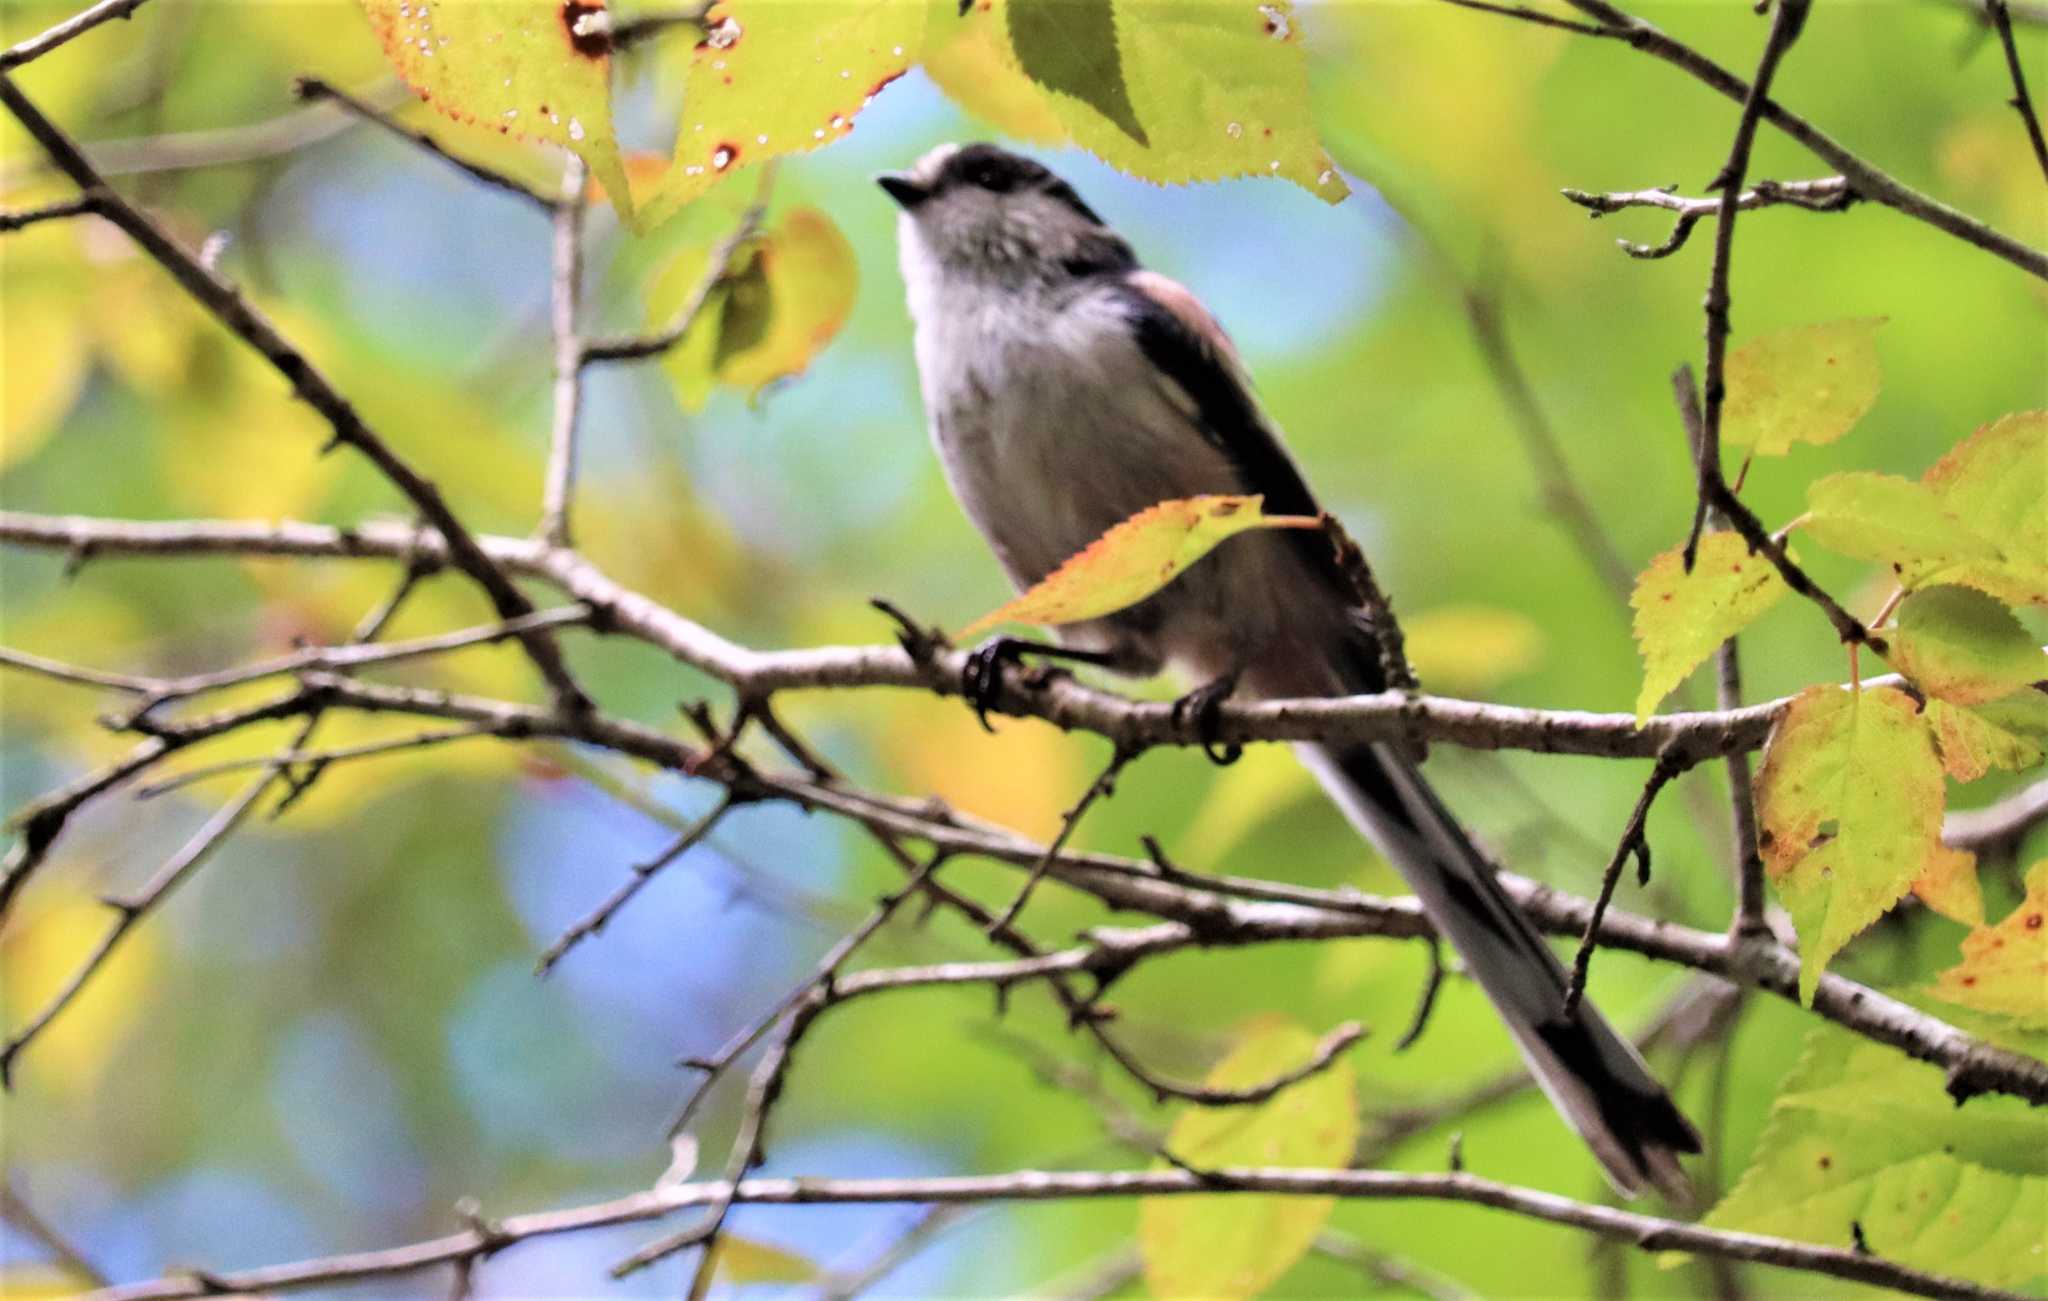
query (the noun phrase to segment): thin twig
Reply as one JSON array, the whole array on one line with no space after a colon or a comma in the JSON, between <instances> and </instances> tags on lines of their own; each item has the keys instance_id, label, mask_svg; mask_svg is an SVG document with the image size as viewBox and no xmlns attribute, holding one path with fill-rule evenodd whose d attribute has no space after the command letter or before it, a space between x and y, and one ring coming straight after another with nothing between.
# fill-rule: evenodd
<instances>
[{"instance_id":1,"label":"thin twig","mask_svg":"<svg viewBox=\"0 0 2048 1301\"><path fill-rule=\"evenodd\" d=\"M569 547L573 541L571 523L578 462L577 440L582 406L582 344L577 325L583 266L583 223L588 172L581 157L571 152L566 159L560 198L553 211L550 314L554 366L552 423L538 536L551 547Z\"/></svg>"},{"instance_id":2,"label":"thin twig","mask_svg":"<svg viewBox=\"0 0 2048 1301\"><path fill-rule=\"evenodd\" d=\"M438 488L404 461L362 419L348 399L233 284L184 247L141 210L111 191L74 142L23 94L10 77L0 73L0 102L20 121L58 168L101 206L102 215L116 224L170 273L198 304L263 356L331 427L334 443L350 446L366 457L405 496L440 535L451 563L481 585L503 620L531 614L535 608L484 553L450 509ZM557 695L577 709L589 707L589 699L570 675L550 634L537 630L519 638L529 657Z\"/></svg>"},{"instance_id":3,"label":"thin twig","mask_svg":"<svg viewBox=\"0 0 2048 1301\"><path fill-rule=\"evenodd\" d=\"M2000 41L2014 92L2009 102L2021 118L2038 165L2044 176L2048 180L2048 138L2044 138L2043 129L2032 102L2025 79L2012 27L2012 19L2007 0L1984 0L1986 14Z\"/></svg>"},{"instance_id":4,"label":"thin twig","mask_svg":"<svg viewBox=\"0 0 2048 1301\"><path fill-rule=\"evenodd\" d=\"M131 694L147 694L160 689L164 684L162 680L71 665L0 646L0 666L30 672L61 681Z\"/></svg>"},{"instance_id":5,"label":"thin twig","mask_svg":"<svg viewBox=\"0 0 2048 1301\"><path fill-rule=\"evenodd\" d=\"M0 53L0 74L28 63L60 47L75 38L109 20L129 18L147 0L100 0L88 8L36 36L20 42Z\"/></svg>"},{"instance_id":6,"label":"thin twig","mask_svg":"<svg viewBox=\"0 0 2048 1301\"><path fill-rule=\"evenodd\" d=\"M1617 886L1624 866L1632 855L1638 857L1643 881L1647 882L1650 854L1645 834L1647 816L1657 796L1666 784L1681 774L1687 766L1683 761L1667 755L1659 757L1624 827L1613 854L1603 872L1599 891L1595 897L1585 933L1576 952L1563 1002L1563 1016L1568 1019L1576 1016L1585 988L1600 925Z\"/></svg>"},{"instance_id":7,"label":"thin twig","mask_svg":"<svg viewBox=\"0 0 2048 1301\"><path fill-rule=\"evenodd\" d=\"M897 1179L761 1178L691 1182L608 1201L500 1219L487 1234L476 1228L402 1247L208 1276L181 1274L95 1293L94 1301L166 1301L224 1292L259 1293L410 1274L526 1240L660 1218L683 1208L720 1204L948 1204L1155 1196L1206 1196L1255 1192L1368 1200L1430 1200L1479 1205L1600 1235L1651 1253L1674 1251L1708 1254L1898 1289L1916 1295L1965 1301L2017 1301L2021 1294L1916 1270L1877 1254L1697 1225L1582 1202L1469 1174L1225 1167L1195 1175L1182 1170L1045 1172Z\"/></svg>"},{"instance_id":8,"label":"thin twig","mask_svg":"<svg viewBox=\"0 0 2048 1301\"><path fill-rule=\"evenodd\" d=\"M1031 895L1069 839L1090 806L1099 799L1112 795L1117 776L1140 752L1117 745L1113 749L1108 763L1071 807L1064 812L1057 833L1048 843L1045 853L1028 874L1025 881L1012 901L990 926L989 930L1006 930L1012 927Z\"/></svg>"},{"instance_id":9,"label":"thin twig","mask_svg":"<svg viewBox=\"0 0 2048 1301\"><path fill-rule=\"evenodd\" d=\"M739 252L759 233L776 170L772 162L763 168L763 175L753 204L746 210L737 226L713 248L703 274L684 300L670 324L657 334L646 336L589 340L582 345L582 364L635 360L660 355L675 346L691 329L731 274Z\"/></svg>"},{"instance_id":10,"label":"thin twig","mask_svg":"<svg viewBox=\"0 0 2048 1301\"><path fill-rule=\"evenodd\" d=\"M665 866L686 854L710 834L738 801L729 793L711 811L686 828L659 853L647 860L633 864L628 879L590 913L570 926L543 951L536 963L536 974L544 976L550 973L568 951L585 939L601 931L626 904Z\"/></svg>"},{"instance_id":11,"label":"thin twig","mask_svg":"<svg viewBox=\"0 0 2048 1301\"><path fill-rule=\"evenodd\" d=\"M49 203L33 208L11 212L0 212L0 233L14 232L43 221L65 219L77 216L98 214L100 205L96 199L82 196L74 199Z\"/></svg>"},{"instance_id":12,"label":"thin twig","mask_svg":"<svg viewBox=\"0 0 2048 1301\"><path fill-rule=\"evenodd\" d=\"M354 117L383 131L490 188L509 194L539 208L543 213L554 213L561 204L537 192L518 179L450 152L426 132L408 127L381 109L319 78L307 76L296 79L293 87L296 97L304 103L330 102ZM565 197L560 203L569 204L575 202Z\"/></svg>"},{"instance_id":13,"label":"thin twig","mask_svg":"<svg viewBox=\"0 0 2048 1301\"><path fill-rule=\"evenodd\" d=\"M10 1180L0 1180L0 1218L12 1223L26 1236L42 1246L58 1265L89 1286L108 1287L108 1279L70 1242L45 1221L15 1189Z\"/></svg>"},{"instance_id":14,"label":"thin twig","mask_svg":"<svg viewBox=\"0 0 2048 1301\"><path fill-rule=\"evenodd\" d=\"M1429 968L1408 1027L1393 1046L1392 1051L1398 1054L1406 1051L1419 1040L1429 1021L1446 974L1440 937L1432 936L1426 942Z\"/></svg>"},{"instance_id":15,"label":"thin twig","mask_svg":"<svg viewBox=\"0 0 2048 1301\"><path fill-rule=\"evenodd\" d=\"M460 726L426 731L350 746L311 750L289 750L276 754L221 761L180 771L172 776L139 786L134 793L137 799L152 799L207 780L273 764L326 766L335 763L388 755L464 740L499 736L498 731L489 725L469 724Z\"/></svg>"},{"instance_id":16,"label":"thin twig","mask_svg":"<svg viewBox=\"0 0 2048 1301\"><path fill-rule=\"evenodd\" d=\"M1669 256L1685 245L1696 223L1719 212L1723 203L1719 197L1691 199L1662 188L1637 191L1598 193L1569 188L1561 191L1565 198L1588 209L1594 217L1634 207L1660 208L1680 214L1668 237L1656 246L1620 238L1615 242L1626 254L1639 259L1657 259ZM1742 192L1735 203L1739 211L1784 204L1816 212L1845 212L1858 197L1841 176L1811 180L1780 182L1765 180Z\"/></svg>"}]
</instances>

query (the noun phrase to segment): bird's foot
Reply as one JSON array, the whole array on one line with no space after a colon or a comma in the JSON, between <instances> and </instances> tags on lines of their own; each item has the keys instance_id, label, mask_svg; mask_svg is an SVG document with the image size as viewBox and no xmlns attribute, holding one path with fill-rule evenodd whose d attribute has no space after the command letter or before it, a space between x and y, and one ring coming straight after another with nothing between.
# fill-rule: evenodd
<instances>
[{"instance_id":1,"label":"bird's foot","mask_svg":"<svg viewBox=\"0 0 2048 1301\"><path fill-rule=\"evenodd\" d=\"M1177 728L1192 726L1203 753L1217 766L1229 766L1241 757L1242 747L1235 743L1220 743L1220 706L1231 696L1238 682L1238 674L1232 671L1198 687L1176 700L1172 708L1172 720Z\"/></svg>"},{"instance_id":2,"label":"bird's foot","mask_svg":"<svg viewBox=\"0 0 2048 1301\"><path fill-rule=\"evenodd\" d=\"M999 635L985 641L968 654L962 669L961 692L984 729L994 732L986 714L999 702L1004 682L1005 665L1021 665L1026 655L1060 659L1095 665L1115 664L1115 657L1108 653L1064 647ZM1029 682L1035 686L1042 686L1054 671L1048 666L1041 666Z\"/></svg>"}]
</instances>

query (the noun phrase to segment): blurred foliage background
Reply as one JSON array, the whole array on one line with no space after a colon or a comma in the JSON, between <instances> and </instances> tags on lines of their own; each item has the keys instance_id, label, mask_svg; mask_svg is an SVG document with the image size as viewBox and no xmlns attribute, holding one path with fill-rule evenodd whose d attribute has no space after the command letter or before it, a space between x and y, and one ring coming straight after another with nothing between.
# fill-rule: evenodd
<instances>
[{"instance_id":1,"label":"blurred foliage background","mask_svg":"<svg viewBox=\"0 0 2048 1301\"><path fill-rule=\"evenodd\" d=\"M24 1059L0 1108L10 1179L104 1273L123 1280L190 1263L228 1269L445 1233L466 1194L497 1215L644 1188L667 1162L659 1131L688 1085L673 1058L712 1049L788 988L898 874L853 830L776 806L742 809L544 982L534 956L717 792L590 759L482 743L336 768L302 804L233 838ZM1282 182L1154 188L1073 151L1040 151L1160 269L1192 286L1226 323L1319 492L1367 546L1433 689L1531 705L1627 711L1639 682L1626 608L1558 525L1515 419L1472 337L1464 295L1489 297L1580 485L1632 569L1683 537L1693 480L1666 377L1698 351L1709 232L1662 262L1622 257L1613 237L1660 240L1669 217L1642 211L1591 222L1558 189L1700 188L1723 161L1737 106L1625 47L1440 5L1357 1L1305 7L1317 123L1355 192L1333 208ZM548 428L547 221L380 132L305 115L293 77L374 88L389 70L352 3L161 0L21 72L22 87L76 135L129 162L118 183L195 243L218 231L222 260L480 533L532 528ZM693 413L654 364L591 372L579 543L612 576L751 646L886 641L872 594L955 628L1006 596L999 573L947 494L923 435L889 204L867 179L944 141L992 134L917 71L887 89L839 144L781 166L770 212L817 208L844 232L857 280L845 328L802 376L754 394L720 387ZM365 464L320 455L319 422L107 226L69 221L0 238L5 293L0 500L18 511L353 522L400 509ZM1850 438L1756 467L1746 495L1770 523L1793 516L1812 477L1852 467L1914 475L1980 423L2044 401L2043 295L2009 265L1868 204L1841 215L1772 210L1743 219L1733 279L1736 332L1879 314L1884 393ZM806 1042L771 1138L768 1173L924 1174L1143 1163L1106 1138L1094 1105L1041 1079L1041 1057L1098 1066L1042 991L1020 991L1000 1020L984 994L892 994L833 1013ZM1996 46L1963 3L1821 4L1777 82L1776 96L1898 176L2040 247L2048 219ZM1365 941L1184 955L1146 965L1115 993L1128 1040L1158 1071L1199 1078L1248 1018L1279 1011L1315 1031L1357 1017L1376 1030L1353 1054L1365 1122L1487 1084L1513 1066L1511 1046L1477 991L1452 981L1418 1046L1393 1054L1427 966L1420 945ZM0 551L7 644L107 669L176 674L343 636L396 580L392 564L93 560L68 580L58 556ZM1400 889L1275 746L1219 771L1191 752L1148 753L1080 828L1079 843L1124 852L1152 832L1187 866L1395 893ZM1047 834L1107 756L1104 743L1009 719L987 736L958 702L871 691L790 697L784 713L855 777ZM1332 1226L1483 1295L1707 1292L1709 1273L1468 1206L1370 1201L1338 1206ZM0 950L8 1026L29 1017L100 935L100 897L141 881L231 789L216 783L94 809L28 895ZM1438 748L1429 769L1452 806L1519 871L1588 893L1649 765ZM1131 1240L1134 1204L1081 1201L973 1211L885 1281L887 1294L1013 1294L1054 1279ZM1725 1041L1655 1062L1710 1133L1704 1181L1721 1189L1746 1161L1808 1019L1759 997ZM1607 1196L1594 1165L1540 1097L1527 1090L1402 1141L1389 1165L1439 1170L1454 1128L1474 1170L1595 1200ZM661 268L726 231L756 188L751 168L645 239L593 208L587 320L601 332L639 329ZM0 678L0 778L10 807L114 752L90 690ZM1718 929L1731 909L1718 767L1652 813L1656 879L1621 906ZM571 659L611 710L668 727L678 701L723 694L648 648L577 637ZM644 1229L534 1241L482 1266L482 1295L587 1295ZM732 1227L825 1264L859 1257L917 1218L911 1208L746 1208ZM1745 641L1752 700L1845 676L1843 656L1813 609L1787 601ZM1839 969L1882 987L1911 986L1952 961L1961 927L1912 909L1852 945ZM1684 2L1641 12L1736 69L1751 66L1764 28L1745 4ZM623 133L656 148L675 112L660 38L616 61ZM1619 1023L1638 1026L1672 998L1686 973L1610 952L1595 962L1591 993ZM462 689L532 695L525 662L497 647L394 675ZM891 925L867 962L983 956L981 937L941 916ZM559 163L405 107L400 117L461 151L553 187ZM432 579L390 630L401 637L488 621L470 586ZM9 208L63 196L12 122L0 127ZM1322 1296L1374 1287L1353 1266L1311 1255L1275 1291ZM1103 914L1048 886L1026 922L1054 943ZM1885 595L1876 574L1818 555L1818 576L1866 616ZM1796 179L1823 170L1767 127L1751 174ZM21 40L74 6L9 0L0 40ZM954 886L1005 901L1012 873L961 862ZM3 1276L27 1288L40 1251L10 1230ZM673 1294L687 1265L673 1260L615 1290ZM2018 892L2009 864L1986 867L1995 916ZM2048 88L2048 43L2021 31L2033 84ZM1107 1071L1102 1083L1161 1125L1169 1114ZM1965 807L2011 787L1995 776L1953 795ZM722 1136L739 1103L728 1090L707 1127ZM1854 1289L1802 1276L1802 1296ZM413 1294L423 1278L349 1294Z\"/></svg>"}]
</instances>

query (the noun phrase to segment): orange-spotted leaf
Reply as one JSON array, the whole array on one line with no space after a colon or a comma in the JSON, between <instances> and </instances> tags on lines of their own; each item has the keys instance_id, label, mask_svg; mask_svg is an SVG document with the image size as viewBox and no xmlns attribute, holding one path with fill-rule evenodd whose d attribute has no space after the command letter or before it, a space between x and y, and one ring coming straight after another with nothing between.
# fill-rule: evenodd
<instances>
[{"instance_id":1,"label":"orange-spotted leaf","mask_svg":"<svg viewBox=\"0 0 2048 1301\"><path fill-rule=\"evenodd\" d=\"M603 0L361 0L370 23L400 77L424 99L450 118L569 149L581 156L623 217L632 221L632 199L612 125L609 78L609 16Z\"/></svg>"},{"instance_id":2,"label":"orange-spotted leaf","mask_svg":"<svg viewBox=\"0 0 2048 1301\"><path fill-rule=\"evenodd\" d=\"M1146 1281L1156 1297L1250 1297L1278 1280L1309 1248L1335 1206L1335 1198L1277 1196L1159 1197L1140 1200L1138 1237ZM1176 1158L1198 1168L1241 1166L1296 1168L1342 1168L1351 1158L1359 1131L1354 1071L1342 1060L1256 1105L1225 1107L1186 1106L1173 1125L1164 1145ZM1314 1053L1315 1039L1304 1027L1276 1016L1251 1023L1232 1052L1204 1080L1210 1087L1242 1090L1301 1067Z\"/></svg>"},{"instance_id":3,"label":"orange-spotted leaf","mask_svg":"<svg viewBox=\"0 0 2048 1301\"><path fill-rule=\"evenodd\" d=\"M1788 589L1774 565L1762 555L1752 554L1741 537L1731 531L1703 535L1692 573L1685 572L1679 547L1661 554L1638 577L1630 600L1635 612L1634 630L1644 662L1644 679L1635 705L1638 725L1646 721L1663 698L1730 637L1741 631L1778 601Z\"/></svg>"},{"instance_id":4,"label":"orange-spotted leaf","mask_svg":"<svg viewBox=\"0 0 2048 1301\"><path fill-rule=\"evenodd\" d=\"M1943 916L1968 926L1982 926L1984 918L1981 888L1974 854L1943 845L1936 850L1926 870L1913 882L1912 891L1927 906Z\"/></svg>"},{"instance_id":5,"label":"orange-spotted leaf","mask_svg":"<svg viewBox=\"0 0 2048 1301\"><path fill-rule=\"evenodd\" d=\"M1797 928L1801 958L1800 995L1808 1003L1827 962L1858 933L1893 906L1929 868L1938 851L1946 787L1930 732L1911 696L1891 688L1855 692L1815 686L1795 697L1778 723L1758 779L1760 843L1767 871Z\"/></svg>"},{"instance_id":6,"label":"orange-spotted leaf","mask_svg":"<svg viewBox=\"0 0 2048 1301\"><path fill-rule=\"evenodd\" d=\"M1058 625L1099 617L1135 604L1160 590L1226 539L1249 530L1265 528L1320 528L1320 519L1301 516L1266 516L1259 496L1207 495L1158 503L1116 525L1024 593L964 628L960 636L967 637L1004 622Z\"/></svg>"},{"instance_id":7,"label":"orange-spotted leaf","mask_svg":"<svg viewBox=\"0 0 2048 1301\"><path fill-rule=\"evenodd\" d=\"M1947 1002L2010 1017L2031 1028L2048 1027L2048 919L2048 859L2033 864L2026 877L2027 893L2021 904L1995 926L1981 927L1962 941L1962 962L1940 974L1933 988L1934 995Z\"/></svg>"},{"instance_id":8,"label":"orange-spotted leaf","mask_svg":"<svg viewBox=\"0 0 2048 1301\"><path fill-rule=\"evenodd\" d=\"M649 222L661 221L745 165L830 144L851 132L856 115L917 60L924 42L928 0L719 0L704 16L705 36L691 52L672 168L648 201Z\"/></svg>"},{"instance_id":9,"label":"orange-spotted leaf","mask_svg":"<svg viewBox=\"0 0 2048 1301\"><path fill-rule=\"evenodd\" d=\"M1958 704L1980 703L2003 697L2048 678L2048 654L2003 603L1981 592L1960 586L1938 585L1915 592L1900 605L1897 627L1889 638L1890 660L1924 692Z\"/></svg>"},{"instance_id":10,"label":"orange-spotted leaf","mask_svg":"<svg viewBox=\"0 0 2048 1301\"><path fill-rule=\"evenodd\" d=\"M1721 432L1726 444L1751 447L1759 455L1783 455L1796 443L1822 444L1834 441L1855 425L1875 401L1882 379L1874 335L1886 318L1871 317L1784 329L1746 342L1728 355L1726 366L1727 395Z\"/></svg>"}]
</instances>

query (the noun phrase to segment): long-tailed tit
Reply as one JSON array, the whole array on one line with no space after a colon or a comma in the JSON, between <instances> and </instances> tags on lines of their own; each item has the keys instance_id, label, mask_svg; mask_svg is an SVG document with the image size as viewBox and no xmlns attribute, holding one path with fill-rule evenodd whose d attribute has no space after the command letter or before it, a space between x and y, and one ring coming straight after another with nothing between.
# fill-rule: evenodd
<instances>
[{"instance_id":1,"label":"long-tailed tit","mask_svg":"<svg viewBox=\"0 0 2048 1301\"><path fill-rule=\"evenodd\" d=\"M1039 164L986 144L938 147L908 171L877 178L900 207L899 240L928 424L951 488L1015 585L1029 586L1118 522L1157 502L1206 494L1262 494L1267 511L1312 516L1320 509L1279 435L1258 407L1227 336L1187 288L1140 266L1130 246L1061 180ZM1389 744L1301 744L1297 752L1352 823L1394 864L1500 1013L1536 1080L1625 1194L1649 1182L1681 1198L1687 1185L1676 1154L1700 1151L1700 1138L1635 1051L1586 1000L1566 1014L1567 973L1406 754ZM1112 615L1059 629L1062 652L1138 676L1173 667L1202 685L1190 699L1206 707L1237 689L1254 698L1321 697L1381 691L1385 682L1373 633L1321 532L1249 533L1226 544L1152 597Z\"/></svg>"}]
</instances>

